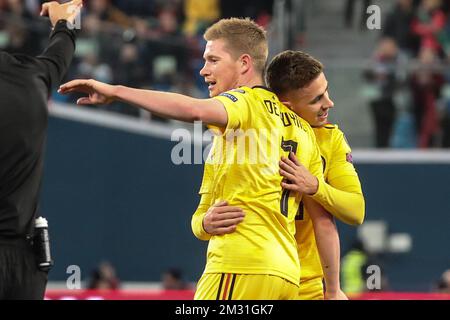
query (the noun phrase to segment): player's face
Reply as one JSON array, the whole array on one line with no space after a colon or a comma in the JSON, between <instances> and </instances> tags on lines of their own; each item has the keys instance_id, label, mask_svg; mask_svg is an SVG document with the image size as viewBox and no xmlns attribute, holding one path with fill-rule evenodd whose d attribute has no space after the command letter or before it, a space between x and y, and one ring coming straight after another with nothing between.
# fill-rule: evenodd
<instances>
[{"instance_id":1,"label":"player's face","mask_svg":"<svg viewBox=\"0 0 450 320\"><path fill-rule=\"evenodd\" d=\"M204 67L200 71L200 75L204 77L206 84L207 82L210 97L216 96L224 92L235 88L238 86L239 72L239 60L234 59L227 48L225 40L221 39L208 41L206 45L203 57L205 61Z\"/></svg>"},{"instance_id":2,"label":"player's face","mask_svg":"<svg viewBox=\"0 0 450 320\"><path fill-rule=\"evenodd\" d=\"M289 94L287 98L288 100L286 104L296 113L314 127L319 127L328 123L328 117L329 109L334 107L334 103L330 98L328 92L328 83L324 74L322 72L311 84L303 88L294 91Z\"/></svg>"}]
</instances>

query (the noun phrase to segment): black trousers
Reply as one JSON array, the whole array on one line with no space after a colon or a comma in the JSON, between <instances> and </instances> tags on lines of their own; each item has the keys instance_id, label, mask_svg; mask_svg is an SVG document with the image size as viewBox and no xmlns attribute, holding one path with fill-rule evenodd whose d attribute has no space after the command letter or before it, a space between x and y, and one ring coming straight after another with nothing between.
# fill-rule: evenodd
<instances>
[{"instance_id":1,"label":"black trousers","mask_svg":"<svg viewBox=\"0 0 450 320\"><path fill-rule=\"evenodd\" d=\"M34 252L30 243L22 239L8 240L0 239L0 300L43 300L47 283L47 273L38 269Z\"/></svg>"},{"instance_id":2,"label":"black trousers","mask_svg":"<svg viewBox=\"0 0 450 320\"><path fill-rule=\"evenodd\" d=\"M354 6L356 2L355 0L347 0L345 6L345 14L344 18L345 26L348 27L352 27L353 23L354 11ZM359 25L361 29L365 29L366 25L366 22L369 16L366 12L368 7L369 7L372 2L371 0L363 0L362 3L362 7L360 12L360 16Z\"/></svg>"},{"instance_id":3,"label":"black trousers","mask_svg":"<svg viewBox=\"0 0 450 320\"><path fill-rule=\"evenodd\" d=\"M375 143L377 148L385 148L389 147L389 144L395 121L396 115L396 109L393 100L390 98L386 98L373 101L370 104L372 110L375 128Z\"/></svg>"},{"instance_id":4,"label":"black trousers","mask_svg":"<svg viewBox=\"0 0 450 320\"><path fill-rule=\"evenodd\" d=\"M443 139L442 143L442 147L445 148L450 148L450 115L447 115L443 118L442 123Z\"/></svg>"}]
</instances>

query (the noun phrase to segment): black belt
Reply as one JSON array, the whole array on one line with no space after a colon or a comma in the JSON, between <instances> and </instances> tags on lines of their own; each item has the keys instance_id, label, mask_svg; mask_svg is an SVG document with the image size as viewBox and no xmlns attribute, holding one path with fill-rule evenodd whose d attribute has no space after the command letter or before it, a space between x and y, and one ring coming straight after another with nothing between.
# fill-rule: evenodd
<instances>
[{"instance_id":1,"label":"black belt","mask_svg":"<svg viewBox=\"0 0 450 320\"><path fill-rule=\"evenodd\" d=\"M10 236L0 235L0 245L8 245L25 246L27 247L31 245L32 244L32 240L30 237L24 236Z\"/></svg>"}]
</instances>

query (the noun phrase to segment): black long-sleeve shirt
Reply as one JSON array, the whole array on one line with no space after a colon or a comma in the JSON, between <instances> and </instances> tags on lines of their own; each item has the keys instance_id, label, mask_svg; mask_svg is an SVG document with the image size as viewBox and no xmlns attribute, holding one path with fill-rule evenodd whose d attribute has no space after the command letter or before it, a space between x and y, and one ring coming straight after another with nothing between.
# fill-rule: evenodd
<instances>
[{"instance_id":1,"label":"black long-sleeve shirt","mask_svg":"<svg viewBox=\"0 0 450 320\"><path fill-rule=\"evenodd\" d=\"M47 101L52 89L59 85L68 68L73 56L75 45L75 32L68 28L65 21L60 20L56 25L50 36L49 44L42 55L36 57L0 52L0 237L25 237L32 232L34 225L34 216L37 208L40 188L43 171L43 163L48 117Z\"/></svg>"}]
</instances>

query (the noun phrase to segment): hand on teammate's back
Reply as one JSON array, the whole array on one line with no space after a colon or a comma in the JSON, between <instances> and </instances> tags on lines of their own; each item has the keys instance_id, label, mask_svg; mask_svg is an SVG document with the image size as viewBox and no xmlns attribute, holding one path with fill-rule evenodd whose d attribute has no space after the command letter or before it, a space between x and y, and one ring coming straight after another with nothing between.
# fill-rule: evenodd
<instances>
[{"instance_id":1,"label":"hand on teammate's back","mask_svg":"<svg viewBox=\"0 0 450 320\"><path fill-rule=\"evenodd\" d=\"M307 170L300 162L297 158L294 153L291 152L288 159L283 157L279 163L280 169L280 174L285 178L280 185L285 189L298 192L302 194L311 195L315 194L318 189L318 179Z\"/></svg>"},{"instance_id":2,"label":"hand on teammate's back","mask_svg":"<svg viewBox=\"0 0 450 320\"><path fill-rule=\"evenodd\" d=\"M238 224L242 222L246 214L241 209L237 207L229 206L227 201L221 201L210 207L203 220L203 227L206 232L212 235L222 235L231 233L235 231Z\"/></svg>"},{"instance_id":3,"label":"hand on teammate's back","mask_svg":"<svg viewBox=\"0 0 450 320\"><path fill-rule=\"evenodd\" d=\"M65 20L73 24L81 9L83 5L82 0L73 0L63 4L59 4L58 2L54 1L43 3L40 14L42 16L49 16L52 26L55 26L59 20Z\"/></svg>"}]
</instances>

